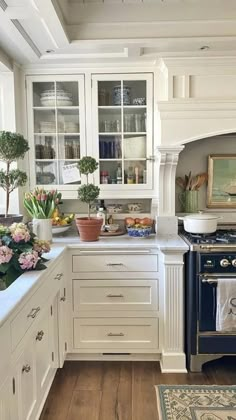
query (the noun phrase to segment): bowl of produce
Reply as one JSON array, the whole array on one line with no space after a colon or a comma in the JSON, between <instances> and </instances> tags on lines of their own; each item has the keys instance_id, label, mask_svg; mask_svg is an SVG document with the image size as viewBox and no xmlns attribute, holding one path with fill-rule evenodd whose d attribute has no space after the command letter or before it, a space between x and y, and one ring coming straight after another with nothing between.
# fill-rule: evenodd
<instances>
[{"instance_id":1,"label":"bowl of produce","mask_svg":"<svg viewBox=\"0 0 236 420\"><path fill-rule=\"evenodd\" d=\"M65 232L69 229L74 219L74 214L71 214L66 216L62 213L61 215L58 209L55 209L51 219L52 225L52 232L53 234L57 234Z\"/></svg>"},{"instance_id":2,"label":"bowl of produce","mask_svg":"<svg viewBox=\"0 0 236 420\"><path fill-rule=\"evenodd\" d=\"M147 237L151 234L152 230L152 228L153 227L144 225L136 224L136 225L128 227L127 226L127 230L128 236L133 237L137 237L142 238Z\"/></svg>"}]
</instances>

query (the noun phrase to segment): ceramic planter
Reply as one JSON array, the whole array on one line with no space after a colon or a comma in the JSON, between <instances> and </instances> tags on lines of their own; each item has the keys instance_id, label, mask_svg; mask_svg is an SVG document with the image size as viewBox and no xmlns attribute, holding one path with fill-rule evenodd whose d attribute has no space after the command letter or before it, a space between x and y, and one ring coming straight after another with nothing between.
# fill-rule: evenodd
<instances>
[{"instance_id":1,"label":"ceramic planter","mask_svg":"<svg viewBox=\"0 0 236 420\"><path fill-rule=\"evenodd\" d=\"M103 219L101 218L90 218L84 217L86 218L77 218L76 220L76 224L80 237L81 241L89 242L96 241L99 239L100 234L103 221Z\"/></svg>"}]
</instances>

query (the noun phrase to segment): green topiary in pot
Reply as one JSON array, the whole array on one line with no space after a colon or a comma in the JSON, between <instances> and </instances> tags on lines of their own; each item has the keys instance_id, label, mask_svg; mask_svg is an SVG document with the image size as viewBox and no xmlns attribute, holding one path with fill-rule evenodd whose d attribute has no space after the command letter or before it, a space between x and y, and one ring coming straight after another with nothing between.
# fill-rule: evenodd
<instances>
[{"instance_id":1,"label":"green topiary in pot","mask_svg":"<svg viewBox=\"0 0 236 420\"><path fill-rule=\"evenodd\" d=\"M11 169L11 164L19 159L23 159L26 153L30 149L27 140L20 134L12 132L2 131L0 133L0 160L6 165L6 169L0 169L0 187L4 190L6 194L5 211L5 223L2 219L0 223L8 224L10 224L14 221L21 221L18 219L23 217L14 215L12 216L8 214L9 210L10 198L10 194L17 188L26 185L27 177L26 173L18 169Z\"/></svg>"},{"instance_id":2,"label":"green topiary in pot","mask_svg":"<svg viewBox=\"0 0 236 420\"><path fill-rule=\"evenodd\" d=\"M80 186L78 190L78 198L83 202L87 203L88 207L88 217L82 218L76 218L76 224L82 241L97 241L101 230L102 223L102 219L98 218L91 218L90 211L91 204L98 198L100 192L100 188L89 182L88 178L90 174L92 174L98 169L98 164L94 158L89 156L84 156L78 163L78 167L80 171L80 174L85 175L87 180L86 184Z\"/></svg>"}]
</instances>

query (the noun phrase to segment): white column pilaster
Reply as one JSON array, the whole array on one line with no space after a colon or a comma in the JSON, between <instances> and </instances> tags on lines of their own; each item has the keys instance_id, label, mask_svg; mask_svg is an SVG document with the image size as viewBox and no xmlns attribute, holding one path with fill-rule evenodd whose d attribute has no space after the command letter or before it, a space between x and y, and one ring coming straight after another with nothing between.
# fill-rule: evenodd
<instances>
[{"instance_id":1,"label":"white column pilaster","mask_svg":"<svg viewBox=\"0 0 236 420\"><path fill-rule=\"evenodd\" d=\"M183 149L185 147L181 145L182 146L158 146L157 150L158 160L158 181L159 189L158 193L159 201L157 221L157 233L162 234L173 234L177 233L177 219L175 215L175 185L176 167L178 162L179 154Z\"/></svg>"},{"instance_id":2,"label":"white column pilaster","mask_svg":"<svg viewBox=\"0 0 236 420\"><path fill-rule=\"evenodd\" d=\"M186 359L184 351L184 291L183 268L183 251L173 250L163 250L160 254L160 313L162 350L161 361L161 368L162 372L186 372Z\"/></svg>"}]
</instances>

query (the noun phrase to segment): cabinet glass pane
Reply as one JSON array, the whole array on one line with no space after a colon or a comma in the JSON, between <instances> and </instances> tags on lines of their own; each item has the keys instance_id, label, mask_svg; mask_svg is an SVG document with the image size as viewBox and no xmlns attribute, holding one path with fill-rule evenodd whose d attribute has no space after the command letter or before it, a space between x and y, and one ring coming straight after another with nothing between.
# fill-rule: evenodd
<instances>
[{"instance_id":1,"label":"cabinet glass pane","mask_svg":"<svg viewBox=\"0 0 236 420\"><path fill-rule=\"evenodd\" d=\"M62 185L78 185L82 183L80 182L82 181L78 180L71 182L64 182L63 173L63 167L66 165L75 165L77 163L74 159L73 161L67 160L61 160L63 161L59 161L59 184Z\"/></svg>"},{"instance_id":2,"label":"cabinet glass pane","mask_svg":"<svg viewBox=\"0 0 236 420\"><path fill-rule=\"evenodd\" d=\"M109 160L101 161L101 159L99 163L100 165L100 183L103 184L119 184L123 183L122 180L122 162L118 160Z\"/></svg>"},{"instance_id":3,"label":"cabinet glass pane","mask_svg":"<svg viewBox=\"0 0 236 420\"><path fill-rule=\"evenodd\" d=\"M121 136L106 136L100 135L99 138L99 158L102 159L121 159L122 155L122 148L121 143L122 141Z\"/></svg>"},{"instance_id":4,"label":"cabinet glass pane","mask_svg":"<svg viewBox=\"0 0 236 420\"><path fill-rule=\"evenodd\" d=\"M38 109L34 109L34 133L56 133L56 127L55 110L51 110L47 109L48 110Z\"/></svg>"},{"instance_id":5,"label":"cabinet glass pane","mask_svg":"<svg viewBox=\"0 0 236 420\"><path fill-rule=\"evenodd\" d=\"M121 109L112 109L100 108L98 113L99 123L99 132L102 133L120 132L122 131L121 122Z\"/></svg>"},{"instance_id":6,"label":"cabinet glass pane","mask_svg":"<svg viewBox=\"0 0 236 420\"><path fill-rule=\"evenodd\" d=\"M42 106L46 107L46 106L50 107L50 106L54 107L55 105L55 83L53 82L33 82L33 106L36 107L42 107Z\"/></svg>"},{"instance_id":7,"label":"cabinet glass pane","mask_svg":"<svg viewBox=\"0 0 236 420\"><path fill-rule=\"evenodd\" d=\"M34 136L35 152L35 158L36 160L47 159L55 159L56 157L56 137L51 135L36 135Z\"/></svg>"},{"instance_id":8,"label":"cabinet glass pane","mask_svg":"<svg viewBox=\"0 0 236 420\"><path fill-rule=\"evenodd\" d=\"M79 99L78 82L72 81L59 81L61 82L56 82L56 105L64 107L65 106L78 106L79 104Z\"/></svg>"},{"instance_id":9,"label":"cabinet glass pane","mask_svg":"<svg viewBox=\"0 0 236 420\"><path fill-rule=\"evenodd\" d=\"M99 81L98 84L98 106L117 106L121 105L121 81Z\"/></svg>"},{"instance_id":10,"label":"cabinet glass pane","mask_svg":"<svg viewBox=\"0 0 236 420\"><path fill-rule=\"evenodd\" d=\"M146 136L126 136L128 135L124 136L123 144L124 158L127 159L145 159L146 157Z\"/></svg>"},{"instance_id":11,"label":"cabinet glass pane","mask_svg":"<svg viewBox=\"0 0 236 420\"><path fill-rule=\"evenodd\" d=\"M78 135L72 136L73 135L60 134L58 137L58 141L59 159L80 159L80 138Z\"/></svg>"},{"instance_id":12,"label":"cabinet glass pane","mask_svg":"<svg viewBox=\"0 0 236 420\"><path fill-rule=\"evenodd\" d=\"M124 128L124 132L130 132L141 133L146 132L146 108L140 108L136 107L134 108L130 107L128 108L124 108L123 123Z\"/></svg>"},{"instance_id":13,"label":"cabinet glass pane","mask_svg":"<svg viewBox=\"0 0 236 420\"><path fill-rule=\"evenodd\" d=\"M124 183L127 184L146 184L147 182L146 160L125 160L124 163Z\"/></svg>"},{"instance_id":14,"label":"cabinet glass pane","mask_svg":"<svg viewBox=\"0 0 236 420\"><path fill-rule=\"evenodd\" d=\"M141 106L146 105L146 96L147 92L146 85L146 81L144 80L131 80L133 81L128 80L123 82L123 105L128 105L126 106L132 105Z\"/></svg>"},{"instance_id":15,"label":"cabinet glass pane","mask_svg":"<svg viewBox=\"0 0 236 420\"><path fill-rule=\"evenodd\" d=\"M57 109L57 131L60 133L79 133L80 129L79 124L79 113L78 109Z\"/></svg>"},{"instance_id":16,"label":"cabinet glass pane","mask_svg":"<svg viewBox=\"0 0 236 420\"><path fill-rule=\"evenodd\" d=\"M58 184L57 173L57 169L56 162L52 162L48 161L48 162L43 161L45 162L36 161L36 184L39 185L45 185Z\"/></svg>"}]
</instances>

